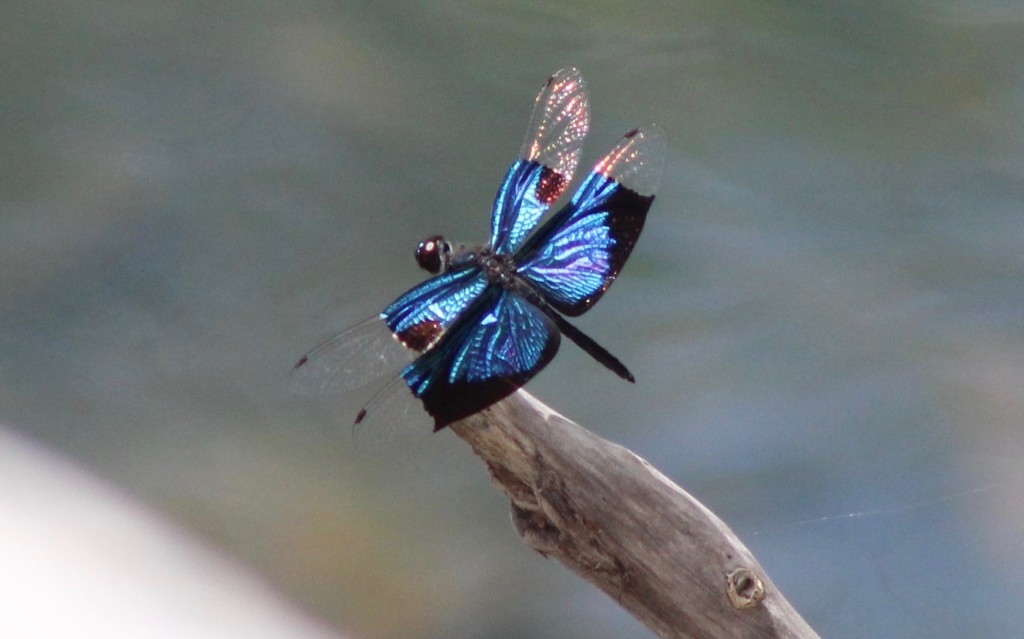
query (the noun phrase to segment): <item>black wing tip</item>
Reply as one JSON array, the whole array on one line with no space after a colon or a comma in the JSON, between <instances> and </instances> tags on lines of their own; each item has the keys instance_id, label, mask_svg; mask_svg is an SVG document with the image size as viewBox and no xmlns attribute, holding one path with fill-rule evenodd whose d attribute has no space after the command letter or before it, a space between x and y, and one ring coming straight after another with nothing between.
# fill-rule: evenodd
<instances>
[{"instance_id":1,"label":"black wing tip","mask_svg":"<svg viewBox=\"0 0 1024 639\"><path fill-rule=\"evenodd\" d=\"M431 393L420 398L427 412L434 420L434 432L438 432L450 424L482 411L518 390L531 376L522 376L526 378L493 378L484 382L456 384L447 384L434 386Z\"/></svg>"}]
</instances>

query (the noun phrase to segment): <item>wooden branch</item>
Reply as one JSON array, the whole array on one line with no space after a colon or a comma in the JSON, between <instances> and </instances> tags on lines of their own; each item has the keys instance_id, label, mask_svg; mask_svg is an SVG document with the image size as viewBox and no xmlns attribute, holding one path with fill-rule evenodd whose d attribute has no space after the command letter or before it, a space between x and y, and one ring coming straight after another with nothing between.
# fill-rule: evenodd
<instances>
[{"instance_id":1,"label":"wooden branch","mask_svg":"<svg viewBox=\"0 0 1024 639\"><path fill-rule=\"evenodd\" d=\"M484 411L450 426L486 462L495 483L510 496L513 525L523 540L540 554L557 560L605 592L661 638L818 638L773 584L751 553L718 517L640 457L625 448L598 437L560 415L522 390Z\"/></svg>"}]
</instances>

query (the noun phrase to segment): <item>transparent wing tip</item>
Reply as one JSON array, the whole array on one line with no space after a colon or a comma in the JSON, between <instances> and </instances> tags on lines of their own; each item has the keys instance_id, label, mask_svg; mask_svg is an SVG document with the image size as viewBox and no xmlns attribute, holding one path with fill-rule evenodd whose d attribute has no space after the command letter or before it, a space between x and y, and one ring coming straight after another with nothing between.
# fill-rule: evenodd
<instances>
[{"instance_id":1,"label":"transparent wing tip","mask_svg":"<svg viewBox=\"0 0 1024 639\"><path fill-rule=\"evenodd\" d=\"M595 172L600 173L617 181L633 191L646 196L653 195L661 179L667 145L667 138L663 130L654 123L628 131L617 146L602 159L595 167Z\"/></svg>"},{"instance_id":2,"label":"transparent wing tip","mask_svg":"<svg viewBox=\"0 0 1024 639\"><path fill-rule=\"evenodd\" d=\"M574 81L583 81L581 72L575 66L569 66L560 69L552 74L547 81L547 86L559 84L563 84Z\"/></svg>"},{"instance_id":3,"label":"transparent wing tip","mask_svg":"<svg viewBox=\"0 0 1024 639\"><path fill-rule=\"evenodd\" d=\"M363 387L383 377L390 376L413 359L415 354L404 347L396 340L384 321L377 317L363 322L325 341L299 358L289 371L291 392L304 396L335 394Z\"/></svg>"},{"instance_id":4,"label":"transparent wing tip","mask_svg":"<svg viewBox=\"0 0 1024 639\"><path fill-rule=\"evenodd\" d=\"M403 379L396 376L374 394L358 413L353 423L353 440L358 448L371 450L379 448L386 448L397 442L406 442L418 440L430 435L433 431L433 421L423 408L422 404L411 392Z\"/></svg>"},{"instance_id":5,"label":"transparent wing tip","mask_svg":"<svg viewBox=\"0 0 1024 639\"><path fill-rule=\"evenodd\" d=\"M579 71L573 67L567 67L556 72L550 76L537 96L520 152L520 158L540 162L570 180L577 165L582 144L589 128L589 107L586 83Z\"/></svg>"}]
</instances>

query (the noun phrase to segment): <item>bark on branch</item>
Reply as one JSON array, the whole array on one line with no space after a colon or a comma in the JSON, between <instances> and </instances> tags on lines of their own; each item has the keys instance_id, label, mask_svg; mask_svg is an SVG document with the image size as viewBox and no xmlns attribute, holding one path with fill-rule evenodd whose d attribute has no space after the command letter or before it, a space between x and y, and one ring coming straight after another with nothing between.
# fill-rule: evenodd
<instances>
[{"instance_id":1,"label":"bark on branch","mask_svg":"<svg viewBox=\"0 0 1024 639\"><path fill-rule=\"evenodd\" d=\"M756 638L817 639L817 635L779 592L751 553L718 517L640 457L625 448L598 437L560 415L522 390L487 410L450 426L487 465L495 483L510 496L513 525L523 540L538 553L557 560L605 592L661 638Z\"/></svg>"}]
</instances>

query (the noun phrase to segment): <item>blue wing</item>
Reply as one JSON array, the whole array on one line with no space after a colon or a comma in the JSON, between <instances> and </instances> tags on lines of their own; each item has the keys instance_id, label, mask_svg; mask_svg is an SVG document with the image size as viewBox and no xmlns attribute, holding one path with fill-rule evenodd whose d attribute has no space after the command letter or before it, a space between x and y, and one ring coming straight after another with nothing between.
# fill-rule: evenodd
<instances>
[{"instance_id":1,"label":"blue wing","mask_svg":"<svg viewBox=\"0 0 1024 639\"><path fill-rule=\"evenodd\" d=\"M618 145L601 160L567 205L557 213L524 244L516 255L517 272L537 288L551 306L568 316L578 316L595 304L613 282L630 254L643 227L661 171L665 145L664 138L656 126L630 131Z\"/></svg>"},{"instance_id":2,"label":"blue wing","mask_svg":"<svg viewBox=\"0 0 1024 639\"><path fill-rule=\"evenodd\" d=\"M407 292L390 305L377 317L362 323L323 342L306 354L294 365L291 376L294 391L305 394L318 394L352 389L370 383L387 372L394 372L414 360L417 354L429 347L480 294L487 287L486 277L477 267L447 272L426 281Z\"/></svg>"},{"instance_id":3,"label":"blue wing","mask_svg":"<svg viewBox=\"0 0 1024 639\"><path fill-rule=\"evenodd\" d=\"M487 276L477 267L447 271L416 286L391 303L380 315L394 334L405 346L416 351L425 351L487 287Z\"/></svg>"},{"instance_id":4,"label":"blue wing","mask_svg":"<svg viewBox=\"0 0 1024 639\"><path fill-rule=\"evenodd\" d=\"M578 164L583 141L589 127L589 108L585 82L577 69L567 68L559 71L550 77L536 99L518 160L512 164L497 194L492 214L490 246L498 254L512 254L520 245L552 203L558 199L570 182Z\"/></svg>"},{"instance_id":5,"label":"blue wing","mask_svg":"<svg viewBox=\"0 0 1024 639\"><path fill-rule=\"evenodd\" d=\"M511 394L535 375L553 358L559 347L560 337L558 329L542 311L511 291L494 285L487 289L443 336L436 344L403 370L401 375L414 395L421 399L428 413L435 418L435 431L452 422L477 412Z\"/></svg>"}]
</instances>

